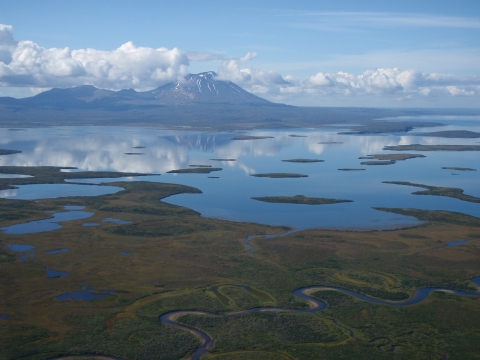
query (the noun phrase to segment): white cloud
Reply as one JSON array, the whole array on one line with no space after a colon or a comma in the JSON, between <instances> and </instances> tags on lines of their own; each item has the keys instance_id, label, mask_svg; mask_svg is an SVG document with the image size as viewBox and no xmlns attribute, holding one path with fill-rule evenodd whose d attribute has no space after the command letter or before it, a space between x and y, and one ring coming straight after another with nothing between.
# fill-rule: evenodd
<instances>
[{"instance_id":1,"label":"white cloud","mask_svg":"<svg viewBox=\"0 0 480 360\"><path fill-rule=\"evenodd\" d=\"M65 87L89 84L102 88L116 89L127 88L147 88L155 87L170 81L181 79L188 74L189 59L186 53L178 49L138 47L131 42L126 43L112 51L103 51L90 48L86 49L72 50L68 48L44 48L31 41L14 42L12 26L0 25L0 85L5 86L57 87ZM197 53L192 56L198 58L201 54Z\"/></svg>"},{"instance_id":2,"label":"white cloud","mask_svg":"<svg viewBox=\"0 0 480 360\"><path fill-rule=\"evenodd\" d=\"M366 12L290 12L279 15L285 17L301 19L301 22L297 22L290 24L291 26L324 31L342 31L353 28L381 28L404 27L456 28L467 29L480 29L480 19L476 17L445 16L410 13L367 12Z\"/></svg>"}]
</instances>

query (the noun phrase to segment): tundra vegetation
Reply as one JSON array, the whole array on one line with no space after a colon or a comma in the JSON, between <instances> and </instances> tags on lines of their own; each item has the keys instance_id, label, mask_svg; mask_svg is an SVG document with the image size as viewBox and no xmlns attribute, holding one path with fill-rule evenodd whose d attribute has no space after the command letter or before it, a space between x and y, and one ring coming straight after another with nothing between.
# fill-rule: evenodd
<instances>
[{"instance_id":1,"label":"tundra vegetation","mask_svg":"<svg viewBox=\"0 0 480 360\"><path fill-rule=\"evenodd\" d=\"M193 333L162 324L158 316L176 310L197 310L223 314L261 306L306 309L309 304L291 294L295 289L313 285L339 287L381 299L396 300L410 298L418 288L433 287L477 291L479 286L470 280L480 275L480 218L444 211L383 208L379 210L416 217L426 223L422 226L394 231L352 232L311 229L276 237L255 236L251 241L255 248L254 257L245 253L244 240L250 235L282 234L286 228L205 218L192 210L162 202L162 198L181 193L200 194L199 190L186 186L137 181L108 183L125 189L112 195L50 199L37 201L0 199L0 227L51 217L51 211L63 211L65 205L83 206L94 215L87 221L100 223L95 227L82 227L84 220L62 222L62 229L35 234L13 235L0 234L0 314L10 316L0 320L0 360L44 360L63 355L76 356L92 354L139 360L187 358L201 344ZM180 322L207 332L216 341L206 359L428 359L444 358L469 359L480 354L480 299L437 292L418 304L402 308L368 303L335 291L319 291L311 295L327 303L327 309L314 313L262 312L229 317L185 316L179 318ZM73 173L60 173L58 168L0 168L3 173L20 173L34 177L1 181L4 188L35 180L41 183L60 183ZM56 300L56 296L75 291L84 291L107 295L92 301ZM10 251L7 244L30 244L36 246L33 257L20 262L21 253ZM69 273L59 278L47 278L45 266ZM101 221L106 218L120 218L132 225L114 225ZM469 239L465 244L453 247L440 247L458 239ZM80 177L106 177L106 173L83 173ZM69 248L68 252L46 253L60 248ZM246 284L248 289L230 285Z\"/></svg>"}]
</instances>

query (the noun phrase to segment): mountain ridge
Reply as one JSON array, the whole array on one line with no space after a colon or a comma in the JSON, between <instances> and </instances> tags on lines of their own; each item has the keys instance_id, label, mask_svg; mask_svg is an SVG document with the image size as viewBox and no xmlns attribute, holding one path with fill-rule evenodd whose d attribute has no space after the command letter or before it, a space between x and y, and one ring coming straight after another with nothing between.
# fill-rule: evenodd
<instances>
[{"instance_id":1,"label":"mountain ridge","mask_svg":"<svg viewBox=\"0 0 480 360\"><path fill-rule=\"evenodd\" d=\"M160 107L173 105L210 104L257 105L272 106L287 106L282 104L277 104L259 97L243 89L231 81L225 80L216 80L217 74L212 71L195 74L190 74L185 77L184 81L168 83L149 91L139 92L133 89L124 89L115 91L97 88L92 85L86 85L70 88L54 88L31 97L19 99L7 97L0 97L0 104L9 107L42 108L77 109L90 109L117 110L148 107Z\"/></svg>"}]
</instances>

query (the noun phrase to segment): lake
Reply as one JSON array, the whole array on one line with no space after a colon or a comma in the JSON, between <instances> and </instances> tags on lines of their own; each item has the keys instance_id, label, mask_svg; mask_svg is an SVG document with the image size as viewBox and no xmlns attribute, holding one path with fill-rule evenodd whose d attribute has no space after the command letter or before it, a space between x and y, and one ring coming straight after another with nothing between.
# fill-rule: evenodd
<instances>
[{"instance_id":1,"label":"lake","mask_svg":"<svg viewBox=\"0 0 480 360\"><path fill-rule=\"evenodd\" d=\"M400 161L393 165L371 166L360 165L359 157L379 153L397 153L382 150L384 146L407 144L478 144L480 139L447 139L412 135L441 130L461 130L480 131L480 117L412 117L407 119L447 123L444 127L416 129L411 133L387 134L371 136L338 134L343 128L259 130L244 132L177 131L154 128L119 127L66 127L34 128L19 132L0 129L3 141L2 148L19 150L23 153L0 157L0 166L44 166L74 167L86 171L116 171L161 174L138 178L104 179L83 179L75 182L90 184L115 181L151 181L189 185L201 190L203 194L181 194L164 199L169 203L184 206L200 212L203 216L276 225L286 225L301 229L319 227L342 229L388 229L419 224L417 219L373 210L372 207L397 207L456 211L480 217L480 205L446 197L414 195L410 193L423 189L382 183L382 181L405 181L437 186L464 188L466 194L480 197L480 179L479 152L422 152L427 157ZM12 199L37 199L70 196L92 196L119 191L118 187L106 187L67 184L63 185L26 185L16 189L0 191L0 196ZM350 200L354 202L326 205L301 205L268 203L251 200L251 197L274 196L288 196L300 195ZM209 174L167 174L172 170L189 168L189 165L208 165L223 169ZM284 179L258 178L249 175L269 172L283 172L303 174L309 177ZM295 158L318 159L325 161L314 163L294 163L281 161ZM238 135L274 137L258 140L231 140ZM479 171L458 171L442 169L442 167L471 167ZM362 168L366 171L338 171L343 168ZM209 159L234 159L237 161L214 161ZM127 155L127 153L143 153L140 155Z\"/></svg>"}]
</instances>

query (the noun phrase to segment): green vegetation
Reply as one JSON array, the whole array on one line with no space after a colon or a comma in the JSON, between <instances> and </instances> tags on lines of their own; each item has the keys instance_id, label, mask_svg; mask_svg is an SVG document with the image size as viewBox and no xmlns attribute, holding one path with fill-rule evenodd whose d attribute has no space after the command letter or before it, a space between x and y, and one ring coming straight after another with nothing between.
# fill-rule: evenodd
<instances>
[{"instance_id":1,"label":"green vegetation","mask_svg":"<svg viewBox=\"0 0 480 360\"><path fill-rule=\"evenodd\" d=\"M265 173L261 174L251 174L251 176L258 177L278 178L297 178L308 177L308 175L299 174L293 173Z\"/></svg>"},{"instance_id":2,"label":"green vegetation","mask_svg":"<svg viewBox=\"0 0 480 360\"><path fill-rule=\"evenodd\" d=\"M232 138L232 140L251 140L268 139L273 138L275 137L269 136L256 136L244 135L240 135Z\"/></svg>"},{"instance_id":3,"label":"green vegetation","mask_svg":"<svg viewBox=\"0 0 480 360\"><path fill-rule=\"evenodd\" d=\"M449 130L447 131L440 131L436 132L424 133L415 134L415 136L432 137L453 138L480 138L480 133L464 130Z\"/></svg>"},{"instance_id":4,"label":"green vegetation","mask_svg":"<svg viewBox=\"0 0 480 360\"><path fill-rule=\"evenodd\" d=\"M459 171L475 171L477 170L472 168L456 167L442 167L442 169L452 170Z\"/></svg>"},{"instance_id":5,"label":"green vegetation","mask_svg":"<svg viewBox=\"0 0 480 360\"><path fill-rule=\"evenodd\" d=\"M295 289L314 285L335 286L386 299L403 299L412 295L417 288L434 286L475 291L470 279L480 274L480 219L459 213L410 209L377 209L418 218L431 224L408 229L391 231L352 232L311 229L272 238L256 236L250 241L255 247L255 257L243 254L246 236L284 233L284 228L206 218L192 210L162 202L163 198L181 193L199 194L200 190L185 186L138 181L110 183L125 189L115 194L92 197L78 197L29 201L0 199L0 227L51 216L44 211L59 211L66 205L82 205L95 214L88 220L101 224L97 227L82 227L83 220L62 222L63 228L50 232L12 236L0 233L0 287L3 291L0 301L0 314L10 314L9 320L0 320L0 360L43 360L62 355L100 354L138 360L185 358L197 348L199 341L193 334L161 323L158 319L160 315L177 310L195 310L223 314L261 306L306 309L309 305L291 294ZM370 304L334 291L320 291L313 295L328 304L327 309L311 314L268 312L223 317L183 316L179 320L207 332L214 340L214 347L205 359L392 359L416 359L439 358L438 354L461 359L474 358L479 352L480 300L437 292L418 305L401 308ZM85 177L113 177L104 173L63 173L57 168L8 168L6 173L25 173L36 178L7 180L17 182L34 179L43 183L61 183L64 176ZM55 300L55 296L82 289L87 283L94 289L116 289L116 293L92 302ZM12 243L36 245L35 258L17 262L19 255L5 246ZM55 279L46 278L44 266L70 273L66 276ZM469 238L469 242L462 246L432 250L450 241ZM132 222L124 226L115 226L101 221L109 216ZM69 247L69 252L50 255L46 251ZM236 284L248 285L250 289L239 288ZM399 346L390 354L392 343ZM210 290L218 286L218 294Z\"/></svg>"},{"instance_id":6,"label":"green vegetation","mask_svg":"<svg viewBox=\"0 0 480 360\"><path fill-rule=\"evenodd\" d=\"M385 146L382 150L403 151L480 151L480 145L430 145L410 144L412 145L407 145Z\"/></svg>"},{"instance_id":7,"label":"green vegetation","mask_svg":"<svg viewBox=\"0 0 480 360\"><path fill-rule=\"evenodd\" d=\"M284 162L303 163L309 163L324 162L324 160L315 159L311 159L300 158L296 159L282 160Z\"/></svg>"},{"instance_id":8,"label":"green vegetation","mask_svg":"<svg viewBox=\"0 0 480 360\"><path fill-rule=\"evenodd\" d=\"M394 161L401 161L414 158L422 158L426 156L419 154L373 154L365 157L359 157L359 159L370 159Z\"/></svg>"},{"instance_id":9,"label":"green vegetation","mask_svg":"<svg viewBox=\"0 0 480 360\"><path fill-rule=\"evenodd\" d=\"M179 173L184 174L188 173L203 174L207 174L211 172L217 171L221 171L222 169L223 168L203 167L195 167L197 168L192 168L173 170L166 172L169 173Z\"/></svg>"},{"instance_id":10,"label":"green vegetation","mask_svg":"<svg viewBox=\"0 0 480 360\"><path fill-rule=\"evenodd\" d=\"M8 155L20 153L23 151L16 150L0 149L0 156L3 155Z\"/></svg>"},{"instance_id":11,"label":"green vegetation","mask_svg":"<svg viewBox=\"0 0 480 360\"><path fill-rule=\"evenodd\" d=\"M24 178L0 178L0 190L10 189L15 187L15 185L44 184L58 184L65 183L65 180L77 179L100 178L110 178L129 177L153 175L151 174L132 173L112 172L107 171L95 172L91 171L73 172L66 172L60 170L72 170L77 169L72 167L53 167L49 166L33 167L0 166L0 173L5 174L28 175L32 177Z\"/></svg>"},{"instance_id":12,"label":"green vegetation","mask_svg":"<svg viewBox=\"0 0 480 360\"><path fill-rule=\"evenodd\" d=\"M369 161L359 163L362 165L391 165L396 163L397 162L392 160L388 160L386 161Z\"/></svg>"},{"instance_id":13,"label":"green vegetation","mask_svg":"<svg viewBox=\"0 0 480 360\"><path fill-rule=\"evenodd\" d=\"M462 189L457 188L439 187L426 185L407 182L399 181L383 181L383 183L408 186L424 188L428 190L416 191L411 194L418 195L425 195L442 196L449 197L469 202L480 203L480 198L464 194Z\"/></svg>"},{"instance_id":14,"label":"green vegetation","mask_svg":"<svg viewBox=\"0 0 480 360\"><path fill-rule=\"evenodd\" d=\"M325 198L306 197L302 195L298 195L294 196L276 196L256 197L252 197L251 199L264 202L275 203L299 204L308 205L317 205L332 204L348 202L353 202L350 200L345 200Z\"/></svg>"}]
</instances>

